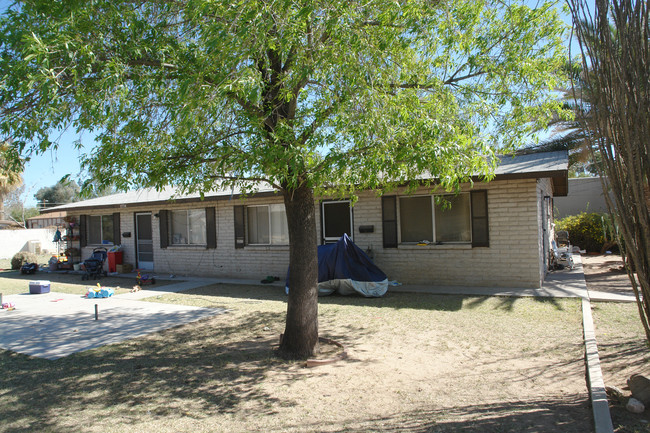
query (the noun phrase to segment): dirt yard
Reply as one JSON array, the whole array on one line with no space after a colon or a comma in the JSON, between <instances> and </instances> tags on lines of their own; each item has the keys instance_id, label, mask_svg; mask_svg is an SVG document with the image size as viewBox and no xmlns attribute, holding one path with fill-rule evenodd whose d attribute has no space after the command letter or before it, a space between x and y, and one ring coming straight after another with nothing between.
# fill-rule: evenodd
<instances>
[{"instance_id":1,"label":"dirt yard","mask_svg":"<svg viewBox=\"0 0 650 433\"><path fill-rule=\"evenodd\" d=\"M92 432L175 431L223 432L429 432L433 433L476 432L591 432L592 419L585 385L580 305L577 300L470 297L391 293L384 298L331 297L320 299L320 334L346 345L349 359L322 367L305 368L302 362L286 362L274 356L279 334L283 332L286 298L281 288L216 285L177 294L166 295L153 301L226 308L230 313L123 343L83 352L52 362L0 350L0 369L12 373L0 376L0 430L52 432L69 431Z\"/></svg>"},{"instance_id":2,"label":"dirt yard","mask_svg":"<svg viewBox=\"0 0 650 433\"><path fill-rule=\"evenodd\" d=\"M623 293L632 294L632 288L628 275L623 268L623 262L621 256L616 254L608 255L581 255L586 280L589 290L611 293Z\"/></svg>"},{"instance_id":3,"label":"dirt yard","mask_svg":"<svg viewBox=\"0 0 650 433\"><path fill-rule=\"evenodd\" d=\"M628 396L629 392L626 381L632 374L639 373L650 375L650 352L640 320L636 303L592 303L594 321L601 365L606 386L617 386ZM583 255L582 259L588 290L612 293L633 293L631 283L627 274L622 268L623 263L620 255ZM616 433L650 432L650 409L640 415L632 415L623 408L625 402L611 401L610 408Z\"/></svg>"},{"instance_id":4,"label":"dirt yard","mask_svg":"<svg viewBox=\"0 0 650 433\"><path fill-rule=\"evenodd\" d=\"M215 285L157 298L151 301L228 309L227 314L122 343L84 352L56 361L44 361L0 350L0 370L12 372L0 377L0 431L87 432L180 431L342 432L493 433L593 432L593 420L586 386L580 302L574 299L551 299L445 296L422 294L390 293L384 298L330 297L319 300L320 334L346 345L348 360L307 369L302 362L283 362L273 354L284 325L286 297L280 288L249 286ZM630 373L648 369L647 350L633 304L593 304L605 382L623 387ZM648 432L649 415L631 416L615 404L612 410L617 433ZM586 273L598 274L599 267L585 264Z\"/></svg>"}]
</instances>

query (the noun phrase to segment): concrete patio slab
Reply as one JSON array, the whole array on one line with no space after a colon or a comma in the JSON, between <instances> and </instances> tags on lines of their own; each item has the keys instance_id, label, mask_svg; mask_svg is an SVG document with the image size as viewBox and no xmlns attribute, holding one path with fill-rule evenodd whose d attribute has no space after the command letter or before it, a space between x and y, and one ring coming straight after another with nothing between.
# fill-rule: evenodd
<instances>
[{"instance_id":1,"label":"concrete patio slab","mask_svg":"<svg viewBox=\"0 0 650 433\"><path fill-rule=\"evenodd\" d=\"M90 299L75 295L52 292L34 295L26 294L4 296L4 302L15 302L16 310L0 310L0 348L28 355L54 360L78 352L130 339L216 315L225 313L224 309L213 309L139 301L115 296L110 298ZM95 320L95 304L98 309L98 320Z\"/></svg>"}]
</instances>

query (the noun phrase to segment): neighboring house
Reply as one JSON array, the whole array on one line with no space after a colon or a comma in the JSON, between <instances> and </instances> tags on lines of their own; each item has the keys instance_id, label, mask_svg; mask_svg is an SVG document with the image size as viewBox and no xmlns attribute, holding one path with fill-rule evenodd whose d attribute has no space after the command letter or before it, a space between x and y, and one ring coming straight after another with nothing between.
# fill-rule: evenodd
<instances>
[{"instance_id":1,"label":"neighboring house","mask_svg":"<svg viewBox=\"0 0 650 433\"><path fill-rule=\"evenodd\" d=\"M26 219L26 228L31 229L36 228L40 228L61 227L65 224L64 219L66 216L66 211L61 211L57 212L53 212L43 213L39 215Z\"/></svg>"},{"instance_id":2,"label":"neighboring house","mask_svg":"<svg viewBox=\"0 0 650 433\"><path fill-rule=\"evenodd\" d=\"M600 177L585 177L583 178L572 178L568 180L569 184L569 194L565 197L558 197L554 200L555 216L558 219L573 215L577 215L583 212L594 213L609 213L603 192L602 185Z\"/></svg>"},{"instance_id":3,"label":"neighboring house","mask_svg":"<svg viewBox=\"0 0 650 433\"><path fill-rule=\"evenodd\" d=\"M15 221L11 220L8 220L0 219L0 229L19 229L23 228L20 224Z\"/></svg>"},{"instance_id":4,"label":"neighboring house","mask_svg":"<svg viewBox=\"0 0 650 433\"><path fill-rule=\"evenodd\" d=\"M399 189L379 198L374 191L360 192L358 202L352 207L350 201L322 199L315 202L320 243L334 241L347 232L359 247L370 252L376 263L390 278L404 284L446 286L483 286L525 288L540 287L547 271L549 238L552 234L552 196L567 196L568 158L566 152L549 152L502 158L494 179L488 183L474 179L474 185L464 184L460 195L447 197L453 206L446 210L437 203L429 189L422 188L409 196ZM142 190L102 197L55 207L51 211L67 211L69 221L78 227L83 259L91 255L93 247L122 244L125 262L159 273L260 279L268 275L284 277L289 263L288 232L282 196L268 187L242 199L238 191L226 190L206 194L203 200L198 196L174 196L174 190Z\"/></svg>"}]
</instances>

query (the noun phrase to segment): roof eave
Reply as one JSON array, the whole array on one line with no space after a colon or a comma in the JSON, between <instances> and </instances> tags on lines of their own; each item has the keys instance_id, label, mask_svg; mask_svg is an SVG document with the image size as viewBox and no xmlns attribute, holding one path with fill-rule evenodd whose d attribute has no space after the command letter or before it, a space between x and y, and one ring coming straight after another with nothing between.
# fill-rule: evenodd
<instances>
[{"instance_id":1,"label":"roof eave","mask_svg":"<svg viewBox=\"0 0 650 433\"><path fill-rule=\"evenodd\" d=\"M105 209L113 209L140 208L144 206L164 206L176 203L207 203L228 200L238 200L247 197L259 197L263 198L277 195L278 191L264 191L251 194L238 194L213 196L182 198L163 200L159 200L131 203L122 203L99 205L79 206L64 208L63 207L51 208L51 210L43 210L41 216L47 212L61 211L72 212Z\"/></svg>"}]
</instances>

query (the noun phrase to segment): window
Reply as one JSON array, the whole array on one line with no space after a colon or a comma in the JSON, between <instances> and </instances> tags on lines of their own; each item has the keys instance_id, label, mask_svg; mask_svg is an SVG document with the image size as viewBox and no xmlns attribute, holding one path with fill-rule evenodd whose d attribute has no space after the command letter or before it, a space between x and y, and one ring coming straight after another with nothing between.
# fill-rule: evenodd
<instances>
[{"instance_id":1,"label":"window","mask_svg":"<svg viewBox=\"0 0 650 433\"><path fill-rule=\"evenodd\" d=\"M432 219L432 199L429 195L422 197L410 197L400 198L400 226L402 238L402 242L434 241Z\"/></svg>"},{"instance_id":2,"label":"window","mask_svg":"<svg viewBox=\"0 0 650 433\"><path fill-rule=\"evenodd\" d=\"M337 242L344 233L353 238L352 225L352 213L349 201L326 201L321 204L322 214L322 228L323 242Z\"/></svg>"},{"instance_id":3,"label":"window","mask_svg":"<svg viewBox=\"0 0 650 433\"><path fill-rule=\"evenodd\" d=\"M113 225L114 218L112 214L110 215L91 215L87 217L88 244L98 245L99 244L112 244L114 241L114 223Z\"/></svg>"},{"instance_id":4,"label":"window","mask_svg":"<svg viewBox=\"0 0 650 433\"><path fill-rule=\"evenodd\" d=\"M205 207L207 208L184 210L159 210L154 216L159 218L160 248L164 249L170 246L197 245L203 246L207 249L213 249L217 248L216 207Z\"/></svg>"},{"instance_id":5,"label":"window","mask_svg":"<svg viewBox=\"0 0 650 433\"><path fill-rule=\"evenodd\" d=\"M435 204L435 220L436 242L471 242L470 201L469 194L460 194L458 195L450 195L444 196L444 202Z\"/></svg>"},{"instance_id":6,"label":"window","mask_svg":"<svg viewBox=\"0 0 650 433\"><path fill-rule=\"evenodd\" d=\"M400 224L401 242L406 243L426 241L437 243L471 243L471 223L470 196L466 193L457 195L447 195L438 197L432 196L400 197L399 201L400 205Z\"/></svg>"},{"instance_id":7,"label":"window","mask_svg":"<svg viewBox=\"0 0 650 433\"><path fill-rule=\"evenodd\" d=\"M247 235L247 243L254 245L289 245L289 240L288 229L285 209L283 204L271 204L273 205L251 206L246 207Z\"/></svg>"},{"instance_id":8,"label":"window","mask_svg":"<svg viewBox=\"0 0 650 433\"><path fill-rule=\"evenodd\" d=\"M188 210L176 210L170 211L171 241L171 245L206 245L206 213L205 209L192 209Z\"/></svg>"}]
</instances>

